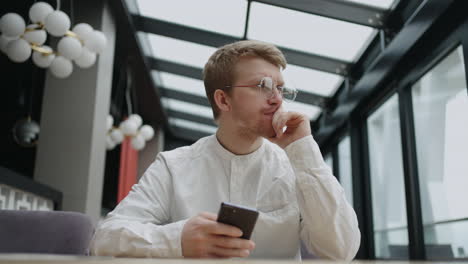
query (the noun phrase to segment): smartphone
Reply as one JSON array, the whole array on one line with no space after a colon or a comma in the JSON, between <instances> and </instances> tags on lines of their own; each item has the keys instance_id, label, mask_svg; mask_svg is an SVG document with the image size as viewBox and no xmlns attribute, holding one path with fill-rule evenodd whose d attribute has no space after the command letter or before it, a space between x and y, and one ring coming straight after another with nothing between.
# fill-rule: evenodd
<instances>
[{"instance_id":1,"label":"smartphone","mask_svg":"<svg viewBox=\"0 0 468 264\"><path fill-rule=\"evenodd\" d=\"M246 239L250 239L252 233L256 223L259 213L258 211L254 209L225 202L222 202L220 208L218 215L217 221L222 223L238 227L242 232L243 234L241 238Z\"/></svg>"}]
</instances>

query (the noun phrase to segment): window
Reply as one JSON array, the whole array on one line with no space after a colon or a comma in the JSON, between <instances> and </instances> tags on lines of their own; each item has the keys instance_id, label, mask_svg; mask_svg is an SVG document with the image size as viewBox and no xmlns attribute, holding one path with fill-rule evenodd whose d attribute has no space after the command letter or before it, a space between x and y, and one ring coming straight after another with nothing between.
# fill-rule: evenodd
<instances>
[{"instance_id":1,"label":"window","mask_svg":"<svg viewBox=\"0 0 468 264\"><path fill-rule=\"evenodd\" d=\"M333 173L333 158L331 154L332 153L329 153L325 155L324 158L325 163L329 166Z\"/></svg>"},{"instance_id":2,"label":"window","mask_svg":"<svg viewBox=\"0 0 468 264\"><path fill-rule=\"evenodd\" d=\"M270 42L280 46L315 54L343 60L349 62L355 62L376 34L376 30L370 27L355 24L339 20L327 18L288 9L260 3L252 2L248 31L248 38ZM299 26L306 29L306 31L294 30ZM346 45L342 45L345 41Z\"/></svg>"},{"instance_id":3,"label":"window","mask_svg":"<svg viewBox=\"0 0 468 264\"><path fill-rule=\"evenodd\" d=\"M467 201L468 171L468 100L462 47L459 47L450 54L420 79L412 88L417 155L425 242L427 249L427 256L431 259L430 252L436 249L442 252L443 258L468 258L468 205Z\"/></svg>"},{"instance_id":4,"label":"window","mask_svg":"<svg viewBox=\"0 0 468 264\"><path fill-rule=\"evenodd\" d=\"M375 254L377 258L407 258L408 254L408 239L406 206L404 177L402 155L399 112L398 95L394 95L370 116L367 120L371 187L373 218L375 249Z\"/></svg>"},{"instance_id":5,"label":"window","mask_svg":"<svg viewBox=\"0 0 468 264\"><path fill-rule=\"evenodd\" d=\"M344 189L346 197L349 203L353 206L353 192L352 177L351 156L350 137L346 136L338 145L338 151L339 163L338 161L339 169L339 179L341 184Z\"/></svg>"},{"instance_id":6,"label":"window","mask_svg":"<svg viewBox=\"0 0 468 264\"><path fill-rule=\"evenodd\" d=\"M164 0L137 0L137 2L141 15L187 26L234 36L242 37L244 33L246 12L247 8L247 1L215 0L199 0L195 1L177 0L166 1Z\"/></svg>"}]
</instances>

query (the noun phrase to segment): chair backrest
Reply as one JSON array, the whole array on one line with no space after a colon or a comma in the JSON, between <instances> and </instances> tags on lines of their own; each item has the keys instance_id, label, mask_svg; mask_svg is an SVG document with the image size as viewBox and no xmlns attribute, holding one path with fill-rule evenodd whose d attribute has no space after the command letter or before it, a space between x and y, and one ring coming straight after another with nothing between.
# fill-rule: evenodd
<instances>
[{"instance_id":1,"label":"chair backrest","mask_svg":"<svg viewBox=\"0 0 468 264\"><path fill-rule=\"evenodd\" d=\"M84 255L88 255L88 247L94 231L94 226L90 218L82 213L58 211L29 211L7 210L0 210L0 253L36 253L59 254Z\"/></svg>"}]
</instances>

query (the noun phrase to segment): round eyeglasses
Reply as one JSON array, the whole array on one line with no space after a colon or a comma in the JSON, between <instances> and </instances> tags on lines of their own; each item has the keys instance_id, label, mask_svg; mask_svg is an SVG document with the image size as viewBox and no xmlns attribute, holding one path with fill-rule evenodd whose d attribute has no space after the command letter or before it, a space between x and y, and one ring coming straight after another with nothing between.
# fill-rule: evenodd
<instances>
[{"instance_id":1,"label":"round eyeglasses","mask_svg":"<svg viewBox=\"0 0 468 264\"><path fill-rule=\"evenodd\" d=\"M294 101L297 95L298 91L295 89L277 85L271 77L266 76L261 79L259 84L253 85L243 85L229 86L225 86L226 88L243 87L255 87L260 88L260 91L268 98L266 99L271 99L275 94L275 90L277 91L282 98L288 101Z\"/></svg>"}]
</instances>

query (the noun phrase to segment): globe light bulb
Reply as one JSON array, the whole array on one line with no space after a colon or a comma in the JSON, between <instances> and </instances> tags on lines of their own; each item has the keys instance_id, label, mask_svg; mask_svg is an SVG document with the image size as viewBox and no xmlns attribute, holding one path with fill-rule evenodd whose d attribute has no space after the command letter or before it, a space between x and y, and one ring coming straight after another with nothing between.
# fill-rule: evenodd
<instances>
[{"instance_id":1,"label":"globe light bulb","mask_svg":"<svg viewBox=\"0 0 468 264\"><path fill-rule=\"evenodd\" d=\"M147 141L151 140L153 138L154 134L154 130L151 126L147 125L143 125L140 129L139 131L139 135L140 135Z\"/></svg>"},{"instance_id":2,"label":"globe light bulb","mask_svg":"<svg viewBox=\"0 0 468 264\"><path fill-rule=\"evenodd\" d=\"M54 11L54 10L51 5L45 2L38 2L34 4L30 7L29 13L29 17L32 22L36 23L40 23L44 24L47 16Z\"/></svg>"},{"instance_id":3,"label":"globe light bulb","mask_svg":"<svg viewBox=\"0 0 468 264\"><path fill-rule=\"evenodd\" d=\"M85 23L80 23L76 25L75 25L72 30L75 34L77 34L79 38L83 41L89 38L89 36L94 30L89 24Z\"/></svg>"},{"instance_id":4,"label":"globe light bulb","mask_svg":"<svg viewBox=\"0 0 468 264\"><path fill-rule=\"evenodd\" d=\"M111 150L115 148L116 144L108 135L106 138L106 148L107 150Z\"/></svg>"},{"instance_id":5,"label":"globe light bulb","mask_svg":"<svg viewBox=\"0 0 468 264\"><path fill-rule=\"evenodd\" d=\"M7 47L8 44L11 40L7 38L2 35L0 37L0 50L5 53L8 51L6 51Z\"/></svg>"},{"instance_id":6,"label":"globe light bulb","mask_svg":"<svg viewBox=\"0 0 468 264\"><path fill-rule=\"evenodd\" d=\"M145 140L139 134L131 139L131 144L134 149L138 151L143 149L145 146Z\"/></svg>"},{"instance_id":7,"label":"globe light bulb","mask_svg":"<svg viewBox=\"0 0 468 264\"><path fill-rule=\"evenodd\" d=\"M44 44L47 39L47 34L45 30L40 29L36 29L37 27L37 25L33 24L27 26L28 31L25 32L23 36L24 39L30 43L33 44L40 46Z\"/></svg>"},{"instance_id":8,"label":"globe light bulb","mask_svg":"<svg viewBox=\"0 0 468 264\"><path fill-rule=\"evenodd\" d=\"M129 136L137 134L136 133L138 128L135 122L129 119L127 119L120 124L120 128L122 132L126 135L130 135Z\"/></svg>"},{"instance_id":9,"label":"globe light bulb","mask_svg":"<svg viewBox=\"0 0 468 264\"><path fill-rule=\"evenodd\" d=\"M23 39L19 38L21 39L14 40L9 42L6 49L8 57L13 61L18 63L26 61L30 57L32 52L31 47L27 41Z\"/></svg>"},{"instance_id":10,"label":"globe light bulb","mask_svg":"<svg viewBox=\"0 0 468 264\"><path fill-rule=\"evenodd\" d=\"M107 40L105 36L102 32L95 30L94 31L90 33L88 37L84 40L85 46L91 51L96 53L100 53L104 51L106 46Z\"/></svg>"},{"instance_id":11,"label":"globe light bulb","mask_svg":"<svg viewBox=\"0 0 468 264\"><path fill-rule=\"evenodd\" d=\"M136 126L139 127L142 125L142 118L137 114L133 114L131 115L130 115L128 119L133 121L134 123L135 121Z\"/></svg>"},{"instance_id":12,"label":"globe light bulb","mask_svg":"<svg viewBox=\"0 0 468 264\"><path fill-rule=\"evenodd\" d=\"M110 130L112 128L114 121L113 117L111 116L113 115L108 115L106 119L106 126L107 130Z\"/></svg>"},{"instance_id":13,"label":"globe light bulb","mask_svg":"<svg viewBox=\"0 0 468 264\"><path fill-rule=\"evenodd\" d=\"M32 57L32 59L35 65L41 68L47 68L51 65L55 58L55 54L44 54L38 51L34 51ZM48 46L41 46L41 48L46 50L52 52L52 49Z\"/></svg>"},{"instance_id":14,"label":"globe light bulb","mask_svg":"<svg viewBox=\"0 0 468 264\"><path fill-rule=\"evenodd\" d=\"M81 55L82 50L82 46L79 40L73 37L66 36L61 39L58 43L57 47L58 53L66 58L71 60L76 59Z\"/></svg>"},{"instance_id":15,"label":"globe light bulb","mask_svg":"<svg viewBox=\"0 0 468 264\"><path fill-rule=\"evenodd\" d=\"M53 61L50 67L51 72L55 77L60 78L65 78L69 76L72 72L73 70L73 66L70 60L67 59L62 56L57 56Z\"/></svg>"},{"instance_id":16,"label":"globe light bulb","mask_svg":"<svg viewBox=\"0 0 468 264\"><path fill-rule=\"evenodd\" d=\"M111 133L110 132L110 136L114 142L118 144L122 142L124 138L124 135L120 129L113 129Z\"/></svg>"},{"instance_id":17,"label":"globe light bulb","mask_svg":"<svg viewBox=\"0 0 468 264\"><path fill-rule=\"evenodd\" d=\"M69 18L68 15L63 12L59 10L55 11L54 11L47 16L45 20L45 25L46 29L52 36L59 37L65 35L66 32L70 29L70 25L71 23Z\"/></svg>"},{"instance_id":18,"label":"globe light bulb","mask_svg":"<svg viewBox=\"0 0 468 264\"><path fill-rule=\"evenodd\" d=\"M15 37L15 38L23 34L25 30L26 27L24 19L19 15L15 13L8 13L1 17L1 30L3 34L4 35L8 37Z\"/></svg>"},{"instance_id":19,"label":"globe light bulb","mask_svg":"<svg viewBox=\"0 0 468 264\"><path fill-rule=\"evenodd\" d=\"M92 66L93 66L96 61L96 54L90 51L85 47L83 47L82 50L80 57L79 57L74 60L78 67L79 66L81 68L88 68Z\"/></svg>"}]
</instances>

